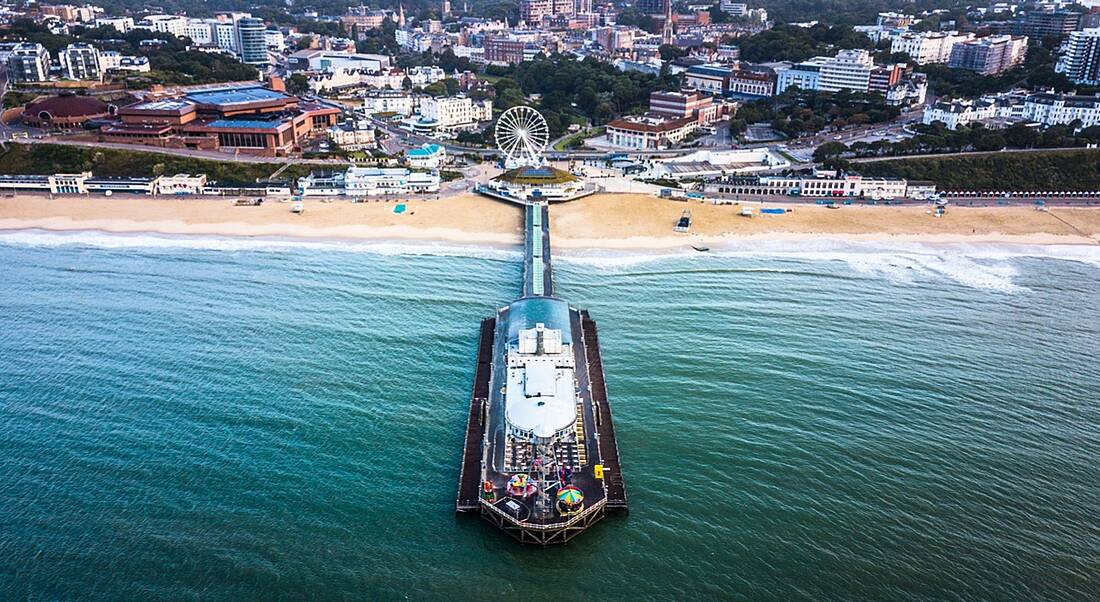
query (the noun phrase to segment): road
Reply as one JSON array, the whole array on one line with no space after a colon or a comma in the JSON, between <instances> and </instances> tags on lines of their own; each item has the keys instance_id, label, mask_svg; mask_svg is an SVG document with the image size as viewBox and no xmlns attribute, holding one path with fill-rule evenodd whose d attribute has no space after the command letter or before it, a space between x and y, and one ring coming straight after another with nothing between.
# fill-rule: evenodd
<instances>
[{"instance_id":1,"label":"road","mask_svg":"<svg viewBox=\"0 0 1100 602\"><path fill-rule=\"evenodd\" d=\"M1076 147L1040 148L1010 149L1003 149L999 151L976 151L952 153L921 154L917 155L905 155L882 157L872 157L851 159L850 161L856 163L865 163L914 159L938 158L945 157L955 158L963 156L971 156L994 155L1009 153L1027 153L1061 151L1076 150L1086 150L1085 147Z\"/></svg>"},{"instance_id":2,"label":"road","mask_svg":"<svg viewBox=\"0 0 1100 602\"><path fill-rule=\"evenodd\" d=\"M62 137L29 137L24 139L14 139L10 141L22 144L51 144L100 149L104 148L128 151L146 152L225 162L254 163L278 163L301 164L346 165L349 161L342 159L304 159L292 157L271 157L248 155L238 155L217 151L206 151L200 150L163 148L124 144L76 140L67 139ZM0 127L0 143L9 140L9 132L3 131L10 128Z\"/></svg>"}]
</instances>

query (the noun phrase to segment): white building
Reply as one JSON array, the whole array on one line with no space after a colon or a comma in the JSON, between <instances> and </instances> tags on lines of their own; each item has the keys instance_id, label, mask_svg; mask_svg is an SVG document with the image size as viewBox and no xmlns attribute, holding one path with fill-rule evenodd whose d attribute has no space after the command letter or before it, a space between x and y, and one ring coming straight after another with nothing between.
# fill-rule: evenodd
<instances>
[{"instance_id":1,"label":"white building","mask_svg":"<svg viewBox=\"0 0 1100 602\"><path fill-rule=\"evenodd\" d=\"M189 19L185 29L185 36L191 39L194 44L201 45L215 45L215 40L213 28L216 23L210 20L194 19Z\"/></svg>"},{"instance_id":2,"label":"white building","mask_svg":"<svg viewBox=\"0 0 1100 602\"><path fill-rule=\"evenodd\" d=\"M409 150L406 154L406 161L410 167L424 169L439 169L446 161L447 154L443 146L436 144L425 144L421 148Z\"/></svg>"},{"instance_id":3,"label":"white building","mask_svg":"<svg viewBox=\"0 0 1100 602\"><path fill-rule=\"evenodd\" d=\"M834 92L844 89L860 92L869 91L871 73L874 67L873 59L867 50L842 50L834 57L819 56L786 68L777 69L776 93L780 94L788 88L794 86L807 90L815 90Z\"/></svg>"},{"instance_id":4,"label":"white building","mask_svg":"<svg viewBox=\"0 0 1100 602\"><path fill-rule=\"evenodd\" d=\"M393 114L405 117L412 115L419 105L415 96L408 92L400 90L382 90L369 91L364 99L363 110L366 115L385 114Z\"/></svg>"},{"instance_id":5,"label":"white building","mask_svg":"<svg viewBox=\"0 0 1100 602\"><path fill-rule=\"evenodd\" d=\"M332 143L345 150L363 150L375 147L375 131L373 126L366 120L354 123L349 121L332 126L328 131L328 136Z\"/></svg>"},{"instance_id":6,"label":"white building","mask_svg":"<svg viewBox=\"0 0 1100 602\"><path fill-rule=\"evenodd\" d=\"M151 68L148 57L123 55L117 51L101 51L99 55L101 67L104 73L109 73L113 71L148 72Z\"/></svg>"},{"instance_id":7,"label":"white building","mask_svg":"<svg viewBox=\"0 0 1100 602\"><path fill-rule=\"evenodd\" d=\"M185 37L188 20L186 17L171 15L148 15L134 25L134 29L145 29L157 32L171 34L178 37Z\"/></svg>"},{"instance_id":8,"label":"white building","mask_svg":"<svg viewBox=\"0 0 1100 602\"><path fill-rule=\"evenodd\" d=\"M488 121L492 119L492 100L486 99L476 101L465 96L454 96L456 97L425 98L420 105L420 113L423 119L434 122L437 129L445 131L472 127L482 121Z\"/></svg>"},{"instance_id":9,"label":"white building","mask_svg":"<svg viewBox=\"0 0 1100 602\"><path fill-rule=\"evenodd\" d=\"M925 107L922 121L926 126L938 121L943 123L947 129L954 130L961 126L965 126L975 122L991 119L998 116L997 104L988 100L980 99L976 101L966 100L936 102Z\"/></svg>"},{"instance_id":10,"label":"white building","mask_svg":"<svg viewBox=\"0 0 1100 602\"><path fill-rule=\"evenodd\" d=\"M867 50L840 50L836 56L823 62L820 73L817 89L822 91L833 92L845 89L861 92L867 92L869 88L871 70L874 68L873 59Z\"/></svg>"},{"instance_id":11,"label":"white building","mask_svg":"<svg viewBox=\"0 0 1100 602\"><path fill-rule=\"evenodd\" d=\"M1087 85L1100 85L1100 28L1093 28L1071 33L1065 45L1065 55L1059 60L1056 70L1064 74L1075 83Z\"/></svg>"},{"instance_id":12,"label":"white building","mask_svg":"<svg viewBox=\"0 0 1100 602\"><path fill-rule=\"evenodd\" d=\"M1080 120L1082 128L1100 125L1100 96L1080 96L1046 93L1028 95L1023 104L1023 118L1029 121L1039 123L1046 126L1061 124L1068 124Z\"/></svg>"},{"instance_id":13,"label":"white building","mask_svg":"<svg viewBox=\"0 0 1100 602\"><path fill-rule=\"evenodd\" d=\"M814 58L785 68L777 68L776 94L780 94L790 87L797 87L803 90L816 90L819 83L821 66Z\"/></svg>"},{"instance_id":14,"label":"white building","mask_svg":"<svg viewBox=\"0 0 1100 602\"><path fill-rule=\"evenodd\" d=\"M105 69L101 67L100 51L89 44L83 43L73 43L60 52L60 62L68 78L75 80L102 80Z\"/></svg>"},{"instance_id":15,"label":"white building","mask_svg":"<svg viewBox=\"0 0 1100 602\"><path fill-rule=\"evenodd\" d=\"M327 174L312 174L297 181L303 196L337 196L341 195L355 197L434 193L439 191L441 180L438 175L413 171L402 168L369 168L349 167L346 172Z\"/></svg>"},{"instance_id":16,"label":"white building","mask_svg":"<svg viewBox=\"0 0 1100 602\"><path fill-rule=\"evenodd\" d=\"M724 194L745 194L758 195L779 194L795 196L833 198L854 197L876 199L887 199L902 198L907 195L907 181L903 179L867 177L856 175L845 175L829 170L815 170L812 175L772 176L762 176L750 182L721 183L708 187L708 191Z\"/></svg>"},{"instance_id":17,"label":"white building","mask_svg":"<svg viewBox=\"0 0 1100 602\"><path fill-rule=\"evenodd\" d=\"M891 53L905 52L918 64L945 63L950 59L952 47L957 43L973 39L973 33L963 34L955 31L947 32L906 32L892 38L891 47Z\"/></svg>"},{"instance_id":18,"label":"white building","mask_svg":"<svg viewBox=\"0 0 1100 602\"><path fill-rule=\"evenodd\" d=\"M746 16L749 11L747 3L739 3L728 0L721 0L720 5L721 10L732 16Z\"/></svg>"},{"instance_id":19,"label":"white building","mask_svg":"<svg viewBox=\"0 0 1100 602\"><path fill-rule=\"evenodd\" d=\"M268 48L277 52L282 52L286 50L286 45L285 36L281 30L268 28L264 33L265 42Z\"/></svg>"},{"instance_id":20,"label":"white building","mask_svg":"<svg viewBox=\"0 0 1100 602\"><path fill-rule=\"evenodd\" d=\"M207 176L204 174L193 175L189 174L177 174L172 176L161 176L155 180L155 188L156 194L167 195L186 195L201 194L207 183Z\"/></svg>"},{"instance_id":21,"label":"white building","mask_svg":"<svg viewBox=\"0 0 1100 602\"><path fill-rule=\"evenodd\" d=\"M613 146L624 148L648 150L657 150L670 147L681 142L699 127L699 120L689 117L674 119L646 116L629 116L609 122L605 128L607 140Z\"/></svg>"},{"instance_id":22,"label":"white building","mask_svg":"<svg viewBox=\"0 0 1100 602\"><path fill-rule=\"evenodd\" d=\"M121 33L127 33L134 28L134 20L130 17L99 17L94 20L94 27L113 27Z\"/></svg>"}]
</instances>

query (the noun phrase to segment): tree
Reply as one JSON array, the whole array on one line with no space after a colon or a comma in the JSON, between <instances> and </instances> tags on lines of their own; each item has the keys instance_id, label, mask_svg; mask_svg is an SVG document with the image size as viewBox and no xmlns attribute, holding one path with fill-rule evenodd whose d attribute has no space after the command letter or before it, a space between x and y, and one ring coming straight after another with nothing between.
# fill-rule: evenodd
<instances>
[{"instance_id":1,"label":"tree","mask_svg":"<svg viewBox=\"0 0 1100 602\"><path fill-rule=\"evenodd\" d=\"M309 92L310 88L308 79L305 75L298 73L293 74L286 80L287 92L296 96L301 96Z\"/></svg>"},{"instance_id":2,"label":"tree","mask_svg":"<svg viewBox=\"0 0 1100 602\"><path fill-rule=\"evenodd\" d=\"M849 150L848 146L840 142L834 141L830 141L818 147L813 154L813 159L818 162L837 157L841 155Z\"/></svg>"}]
</instances>

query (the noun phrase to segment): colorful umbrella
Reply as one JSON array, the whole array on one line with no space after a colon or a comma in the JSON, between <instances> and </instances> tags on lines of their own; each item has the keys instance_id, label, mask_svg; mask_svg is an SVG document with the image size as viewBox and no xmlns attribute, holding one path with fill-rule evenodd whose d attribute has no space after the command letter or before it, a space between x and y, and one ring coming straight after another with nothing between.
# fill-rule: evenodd
<instances>
[{"instance_id":1,"label":"colorful umbrella","mask_svg":"<svg viewBox=\"0 0 1100 602\"><path fill-rule=\"evenodd\" d=\"M568 486L558 490L557 497L559 501L568 506L575 506L583 502L584 496L581 490L573 486Z\"/></svg>"}]
</instances>

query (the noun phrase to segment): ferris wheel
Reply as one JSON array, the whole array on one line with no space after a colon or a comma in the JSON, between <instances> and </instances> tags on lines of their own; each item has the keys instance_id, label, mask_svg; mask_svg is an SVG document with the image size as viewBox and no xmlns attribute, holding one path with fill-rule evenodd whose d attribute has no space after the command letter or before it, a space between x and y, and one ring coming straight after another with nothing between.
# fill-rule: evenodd
<instances>
[{"instance_id":1,"label":"ferris wheel","mask_svg":"<svg viewBox=\"0 0 1100 602\"><path fill-rule=\"evenodd\" d=\"M495 127L494 137L498 147L504 155L506 167L535 166L542 164L542 153L549 140L549 132L547 122L539 112L532 108L520 105L508 109L500 116Z\"/></svg>"}]
</instances>

